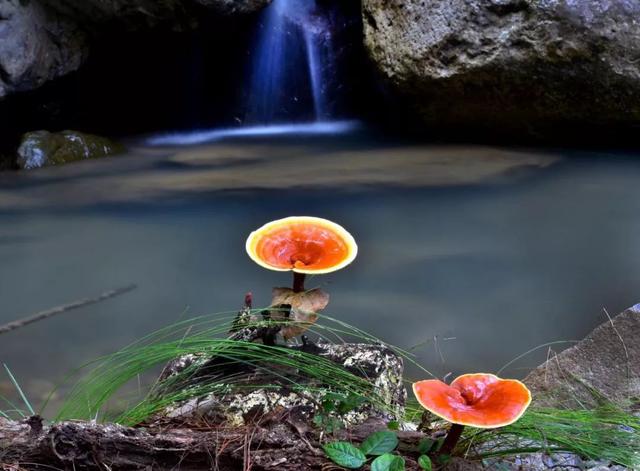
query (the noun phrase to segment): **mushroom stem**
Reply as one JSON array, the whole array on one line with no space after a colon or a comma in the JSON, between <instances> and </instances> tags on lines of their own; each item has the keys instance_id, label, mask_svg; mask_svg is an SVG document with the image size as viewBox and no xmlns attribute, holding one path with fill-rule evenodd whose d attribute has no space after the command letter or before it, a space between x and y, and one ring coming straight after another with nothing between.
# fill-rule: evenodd
<instances>
[{"instance_id":1,"label":"mushroom stem","mask_svg":"<svg viewBox=\"0 0 640 471\"><path fill-rule=\"evenodd\" d=\"M293 277L293 290L295 293L302 292L305 290L304 285L304 283L306 275L302 273L300 273L294 272Z\"/></svg>"},{"instance_id":2,"label":"mushroom stem","mask_svg":"<svg viewBox=\"0 0 640 471\"><path fill-rule=\"evenodd\" d=\"M464 426L459 424L452 424L443 444L438 453L440 455L450 455L454 449L461 436Z\"/></svg>"}]
</instances>

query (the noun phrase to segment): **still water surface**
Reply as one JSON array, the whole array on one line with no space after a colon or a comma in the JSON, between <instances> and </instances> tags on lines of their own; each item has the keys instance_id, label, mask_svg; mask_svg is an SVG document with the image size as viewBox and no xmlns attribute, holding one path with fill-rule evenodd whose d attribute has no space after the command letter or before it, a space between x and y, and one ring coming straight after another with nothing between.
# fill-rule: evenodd
<instances>
[{"instance_id":1,"label":"still water surface","mask_svg":"<svg viewBox=\"0 0 640 471\"><path fill-rule=\"evenodd\" d=\"M640 155L566 151L515 151L477 147L359 144L345 138L334 138L330 144L307 140L292 142L237 141L187 149L138 149L130 156L0 178L0 324L36 311L131 283L139 284L135 292L0 336L0 361L8 364L35 402L68 371L179 319L186 308L192 316L238 308L246 291L253 291L257 305L267 305L271 287L290 284L289 274L265 271L250 261L243 250L248 233L269 220L290 215L312 215L332 219L349 229L361 247L356 262L344 271L312 279L308 284L321 286L333 296L327 312L401 347L413 348L418 360L437 375L470 371L495 371L522 352L550 341L578 339L604 319L603 306L613 314L640 300ZM542 348L506 369L505 374L521 377L545 358L548 349ZM5 381L0 394L9 392Z\"/></svg>"}]
</instances>

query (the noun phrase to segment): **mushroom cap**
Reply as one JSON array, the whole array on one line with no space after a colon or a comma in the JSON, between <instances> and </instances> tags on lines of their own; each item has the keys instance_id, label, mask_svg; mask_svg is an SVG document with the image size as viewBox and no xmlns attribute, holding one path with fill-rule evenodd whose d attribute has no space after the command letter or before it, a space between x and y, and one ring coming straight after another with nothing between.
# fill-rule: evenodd
<instances>
[{"instance_id":1,"label":"mushroom cap","mask_svg":"<svg viewBox=\"0 0 640 471\"><path fill-rule=\"evenodd\" d=\"M438 380L426 380L413 383L413 391L420 404L435 415L452 423L479 428L498 428L514 423L524 414L531 401L531 394L527 387L519 381L511 379L502 379L492 374L479 373L461 375L448 385Z\"/></svg>"},{"instance_id":2,"label":"mushroom cap","mask_svg":"<svg viewBox=\"0 0 640 471\"><path fill-rule=\"evenodd\" d=\"M357 254L357 245L353 237L341 226L331 221L321 218L306 216L294 216L269 222L250 234L246 242L246 249L251 259L264 268L277 271L292 271L305 274L322 274L339 270L352 262Z\"/></svg>"}]
</instances>

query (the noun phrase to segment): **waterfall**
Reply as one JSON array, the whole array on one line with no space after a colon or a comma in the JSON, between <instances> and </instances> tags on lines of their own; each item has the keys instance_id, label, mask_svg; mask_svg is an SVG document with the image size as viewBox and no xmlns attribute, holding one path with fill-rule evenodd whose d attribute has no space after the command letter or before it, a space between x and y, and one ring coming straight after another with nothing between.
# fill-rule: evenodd
<instances>
[{"instance_id":1,"label":"waterfall","mask_svg":"<svg viewBox=\"0 0 640 471\"><path fill-rule=\"evenodd\" d=\"M258 123L272 123L282 121L298 120L311 114L318 122L332 117L327 101L325 73L331 70L331 36L327 21L319 14L315 0L275 0L264 12L252 63L251 82L249 88L248 121ZM309 109L305 104L313 106L312 113L308 113Z\"/></svg>"},{"instance_id":2,"label":"waterfall","mask_svg":"<svg viewBox=\"0 0 640 471\"><path fill-rule=\"evenodd\" d=\"M296 135L333 135L352 132L360 127L357 121L336 121L332 108L330 83L334 72L334 59L329 21L320 13L315 0L273 0L272 4L266 8L261 19L255 48L252 53L250 77L247 89L246 116L242 126L168 133L150 137L145 141L150 145L194 145L226 139L242 139L260 137Z\"/></svg>"}]
</instances>

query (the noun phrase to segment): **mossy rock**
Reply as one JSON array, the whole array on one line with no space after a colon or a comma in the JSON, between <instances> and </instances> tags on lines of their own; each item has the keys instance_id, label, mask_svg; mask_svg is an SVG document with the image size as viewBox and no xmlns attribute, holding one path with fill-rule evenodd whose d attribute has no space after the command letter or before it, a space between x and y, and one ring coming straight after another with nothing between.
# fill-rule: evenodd
<instances>
[{"instance_id":1,"label":"mossy rock","mask_svg":"<svg viewBox=\"0 0 640 471\"><path fill-rule=\"evenodd\" d=\"M21 169L32 169L46 166L59 165L76 161L103 157L119 153L124 150L123 146L103 137L70 130L54 133L43 130L27 133L23 136L18 151L17 163Z\"/></svg>"}]
</instances>

